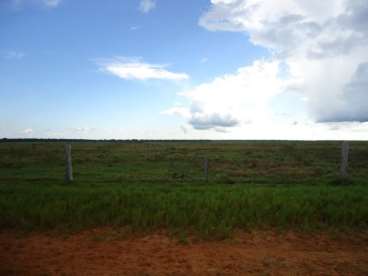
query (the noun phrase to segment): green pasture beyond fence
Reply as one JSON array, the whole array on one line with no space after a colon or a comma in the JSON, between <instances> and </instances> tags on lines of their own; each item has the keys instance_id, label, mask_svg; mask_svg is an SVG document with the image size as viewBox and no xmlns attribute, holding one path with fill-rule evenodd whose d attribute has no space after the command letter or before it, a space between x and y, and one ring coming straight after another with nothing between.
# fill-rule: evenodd
<instances>
[{"instance_id":1,"label":"green pasture beyond fence","mask_svg":"<svg viewBox=\"0 0 368 276\"><path fill-rule=\"evenodd\" d=\"M73 181L65 184L66 158L65 143L0 143L0 229L40 230L47 229L83 229L92 227L109 226L125 227L133 231L165 229L180 233L193 231L209 238L226 238L234 229L268 229L272 228L295 229L367 230L368 222L368 142L350 142L348 176L341 176L341 165L342 155L341 142L257 142L253 141L211 142L193 142L100 143L71 143ZM204 160L208 160L208 183L205 176ZM355 185L330 185L343 183Z\"/></svg>"},{"instance_id":2,"label":"green pasture beyond fence","mask_svg":"<svg viewBox=\"0 0 368 276\"><path fill-rule=\"evenodd\" d=\"M181 183L202 183L200 182L231 184L237 183L274 184L313 184L334 183L343 177L351 182L366 183L368 178L368 142L349 142L349 149L342 150L342 142L320 142L272 141L262 142L258 141L176 142L158 142L117 143L109 142L85 143L77 142L71 143L71 157L73 168L74 183ZM7 142L0 144L0 183L17 182L25 183L40 182L50 182L57 183L64 182L67 165L65 150L65 143L18 143Z\"/></svg>"}]
</instances>

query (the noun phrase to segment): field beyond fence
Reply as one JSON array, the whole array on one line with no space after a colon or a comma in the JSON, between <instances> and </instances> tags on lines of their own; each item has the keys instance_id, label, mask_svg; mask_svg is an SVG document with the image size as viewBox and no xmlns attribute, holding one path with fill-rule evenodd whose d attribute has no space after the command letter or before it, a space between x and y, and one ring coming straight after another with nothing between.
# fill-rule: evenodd
<instances>
[{"instance_id":1,"label":"field beyond fence","mask_svg":"<svg viewBox=\"0 0 368 276\"><path fill-rule=\"evenodd\" d=\"M260 142L189 142L185 143L165 142L127 143L72 143L72 155L74 175L76 183L106 184L147 183L167 184L172 183L192 183L204 182L204 160L208 159L208 179L209 183L228 184L240 183L269 184L324 184L334 182L339 175L339 170L341 159L341 142ZM0 183L60 183L64 182L65 166L64 143L0 143ZM351 142L350 147L348 172L351 179L361 184L368 183L368 142Z\"/></svg>"},{"instance_id":2,"label":"field beyond fence","mask_svg":"<svg viewBox=\"0 0 368 276\"><path fill-rule=\"evenodd\" d=\"M100 226L124 226L132 229L149 230L168 228L174 231L193 231L209 236L227 236L233 229L274 228L366 230L368 225L368 142L350 142L347 185L341 185L339 178L341 155L341 142L239 142L204 142L78 143L72 143L72 156L74 181L68 184L64 182L65 166L64 143L0 143L0 227L24 229L77 229ZM205 175L204 160L208 160L208 180Z\"/></svg>"}]
</instances>

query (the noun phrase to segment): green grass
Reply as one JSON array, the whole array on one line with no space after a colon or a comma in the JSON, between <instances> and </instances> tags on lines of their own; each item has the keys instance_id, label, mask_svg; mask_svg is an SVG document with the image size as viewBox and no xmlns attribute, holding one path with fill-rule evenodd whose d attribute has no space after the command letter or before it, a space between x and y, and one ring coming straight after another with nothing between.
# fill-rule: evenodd
<instances>
[{"instance_id":1,"label":"green grass","mask_svg":"<svg viewBox=\"0 0 368 276\"><path fill-rule=\"evenodd\" d=\"M0 143L0 225L1 229L45 230L54 229L75 230L101 226L125 226L137 231L149 231L159 229L168 229L174 231L193 231L207 237L225 237L235 229L266 229L270 228L312 230L326 229L337 230L368 230L368 143L356 142L351 144L350 173L349 185L335 185L340 153L338 142L237 142L233 143L165 143L133 144L93 143L73 145L73 160L76 181L69 185L63 183L64 166L63 145L58 143ZM210 159L210 178L208 183L204 183L201 165L204 157Z\"/></svg>"},{"instance_id":2,"label":"green grass","mask_svg":"<svg viewBox=\"0 0 368 276\"><path fill-rule=\"evenodd\" d=\"M134 185L86 186L32 185L32 187L21 185L16 186L2 185L0 207L1 227L19 229L80 229L99 226L128 226L136 230L152 230L164 228L174 230L187 229L206 235L225 235L236 229L259 229L270 228L310 230L327 229L366 229L368 221L368 188L361 186L344 187L338 186L321 186L315 187L299 186L267 187L256 185L245 186L239 185L228 186L218 185L177 186L171 187L163 185Z\"/></svg>"}]
</instances>

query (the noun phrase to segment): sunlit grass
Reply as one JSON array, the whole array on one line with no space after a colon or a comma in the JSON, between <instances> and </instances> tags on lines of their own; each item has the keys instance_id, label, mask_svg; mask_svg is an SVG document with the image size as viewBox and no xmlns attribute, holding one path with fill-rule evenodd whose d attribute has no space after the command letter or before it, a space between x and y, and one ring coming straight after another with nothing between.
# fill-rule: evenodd
<instances>
[{"instance_id":1,"label":"sunlit grass","mask_svg":"<svg viewBox=\"0 0 368 276\"><path fill-rule=\"evenodd\" d=\"M237 185L229 186L215 185L181 186L170 187L162 185L149 186L145 185L138 186L134 185L119 186L115 185L91 187L82 186L70 187L55 185L35 185L31 186L19 185L12 186L1 185L0 207L1 227L5 228L34 229L77 229L100 226L129 226L136 230L152 230L164 228L193 230L204 235L225 235L236 229L272 228L289 229L366 229L368 221L368 189L362 186L342 187L308 187L304 186L264 187L255 185L245 186Z\"/></svg>"},{"instance_id":2,"label":"sunlit grass","mask_svg":"<svg viewBox=\"0 0 368 276\"><path fill-rule=\"evenodd\" d=\"M349 230L367 230L368 222L368 143L352 143L349 185L341 185L337 178L340 152L338 143L285 142L206 144L164 144L73 144L74 174L76 181L68 185L63 182L64 166L63 145L56 143L43 144L11 143L0 144L0 227L4 229L40 230L47 229L64 229L71 230L102 226L126 226L134 230L147 231L165 228L175 232L192 231L207 237L226 237L235 229L259 229L270 228L312 230L326 229ZM203 174L203 158L209 158L209 182L205 184Z\"/></svg>"}]
</instances>

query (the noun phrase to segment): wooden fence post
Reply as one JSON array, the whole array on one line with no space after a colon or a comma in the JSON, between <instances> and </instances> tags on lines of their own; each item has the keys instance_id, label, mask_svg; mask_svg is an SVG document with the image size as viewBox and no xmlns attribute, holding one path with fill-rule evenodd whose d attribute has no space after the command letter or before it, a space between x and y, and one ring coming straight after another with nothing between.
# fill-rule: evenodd
<instances>
[{"instance_id":1,"label":"wooden fence post","mask_svg":"<svg viewBox=\"0 0 368 276\"><path fill-rule=\"evenodd\" d=\"M71 144L67 144L65 145L65 149L66 167L65 178L65 182L69 183L73 181L73 174L72 165L71 148Z\"/></svg>"},{"instance_id":2,"label":"wooden fence post","mask_svg":"<svg viewBox=\"0 0 368 276\"><path fill-rule=\"evenodd\" d=\"M345 178L348 177L348 173L347 170L348 166L349 148L349 142L347 141L345 141L342 143L341 154L342 152L341 161L340 173L341 177Z\"/></svg>"},{"instance_id":3,"label":"wooden fence post","mask_svg":"<svg viewBox=\"0 0 368 276\"><path fill-rule=\"evenodd\" d=\"M206 157L204 160L204 171L205 181L208 182L208 160Z\"/></svg>"}]
</instances>

